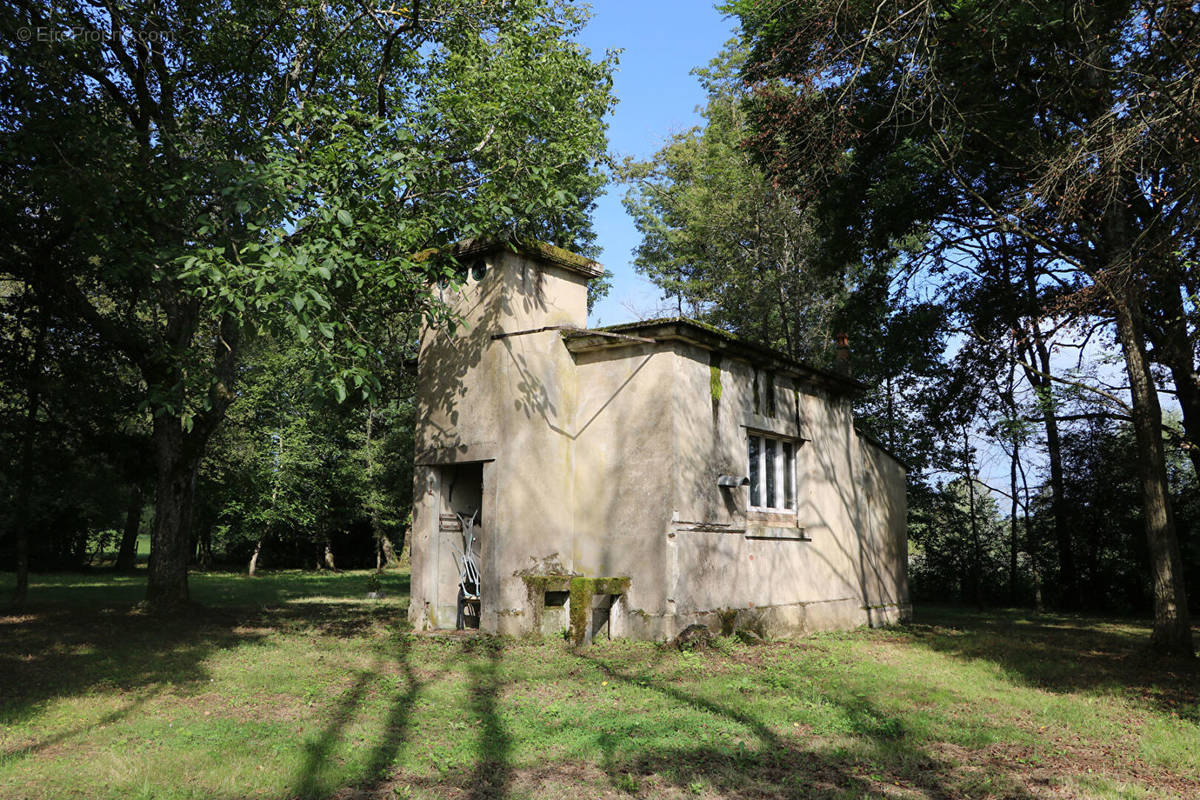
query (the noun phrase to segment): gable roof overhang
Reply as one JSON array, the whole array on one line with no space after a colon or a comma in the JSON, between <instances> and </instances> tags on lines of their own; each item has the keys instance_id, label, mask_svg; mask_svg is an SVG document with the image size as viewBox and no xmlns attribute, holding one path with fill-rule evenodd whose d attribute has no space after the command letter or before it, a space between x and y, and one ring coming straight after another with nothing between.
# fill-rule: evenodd
<instances>
[{"instance_id":1,"label":"gable roof overhang","mask_svg":"<svg viewBox=\"0 0 1200 800\"><path fill-rule=\"evenodd\" d=\"M671 342L686 342L707 350L742 359L764 369L810 381L814 384L836 394L850 394L867 389L864 384L848 376L794 359L781 352L753 343L745 341L717 328L686 318L666 318L602 327L595 329L564 329L562 333L566 347L571 353L579 353L649 344L665 344Z\"/></svg>"}]
</instances>

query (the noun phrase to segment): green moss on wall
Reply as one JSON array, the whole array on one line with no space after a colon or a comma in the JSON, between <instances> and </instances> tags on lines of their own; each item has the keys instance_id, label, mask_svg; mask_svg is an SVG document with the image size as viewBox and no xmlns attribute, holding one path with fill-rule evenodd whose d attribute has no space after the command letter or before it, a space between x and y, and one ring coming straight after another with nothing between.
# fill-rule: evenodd
<instances>
[{"instance_id":1,"label":"green moss on wall","mask_svg":"<svg viewBox=\"0 0 1200 800\"><path fill-rule=\"evenodd\" d=\"M570 623L569 636L571 643L577 646L584 644L591 619L591 603L596 594L622 595L629 589L630 577L603 577L597 578L575 577L570 580Z\"/></svg>"},{"instance_id":2,"label":"green moss on wall","mask_svg":"<svg viewBox=\"0 0 1200 800\"><path fill-rule=\"evenodd\" d=\"M595 593L616 595L623 594L627 591L630 585L630 577L606 577L604 578L595 578Z\"/></svg>"},{"instance_id":3,"label":"green moss on wall","mask_svg":"<svg viewBox=\"0 0 1200 800\"><path fill-rule=\"evenodd\" d=\"M720 401L722 394L722 375L719 356L714 354L710 368L710 392L711 396L714 401Z\"/></svg>"},{"instance_id":4,"label":"green moss on wall","mask_svg":"<svg viewBox=\"0 0 1200 800\"><path fill-rule=\"evenodd\" d=\"M572 577L568 575L555 574L557 575L525 575L521 577L528 587L531 598L535 595L543 595L549 591L567 591Z\"/></svg>"},{"instance_id":5,"label":"green moss on wall","mask_svg":"<svg viewBox=\"0 0 1200 800\"><path fill-rule=\"evenodd\" d=\"M570 591L570 627L569 631L570 641L577 646L582 645L585 641L587 625L589 624L591 602L594 595L595 583L594 579L582 578L576 578L571 580Z\"/></svg>"}]
</instances>

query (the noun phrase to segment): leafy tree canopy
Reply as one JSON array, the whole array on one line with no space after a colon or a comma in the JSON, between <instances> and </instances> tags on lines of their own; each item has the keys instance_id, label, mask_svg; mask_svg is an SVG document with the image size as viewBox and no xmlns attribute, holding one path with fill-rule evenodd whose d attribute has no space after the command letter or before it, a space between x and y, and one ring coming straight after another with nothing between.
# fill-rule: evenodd
<instances>
[{"instance_id":1,"label":"leafy tree canopy","mask_svg":"<svg viewBox=\"0 0 1200 800\"><path fill-rule=\"evenodd\" d=\"M1003 4L930 0L915 2L737 0L726 7L740 18L753 48L744 73L754 87L752 148L768 172L815 214L828 261L885 259L902 248L940 263L1011 233L1036 269L1034 286L1056 288L1032 304L1039 311L1058 301L1111 321L1123 352L1143 482L1145 521L1156 595L1155 645L1164 651L1192 653L1190 626L1161 438L1161 413L1150 356L1170 366L1190 436L1200 436L1200 393L1195 390L1197 334L1194 324L1195 279L1184 266L1196 257L1200 105L1196 100L1200 74L1200 7L1194 2L1147 3L1140 0L1062 4L1031 0Z\"/></svg>"},{"instance_id":2,"label":"leafy tree canopy","mask_svg":"<svg viewBox=\"0 0 1200 800\"><path fill-rule=\"evenodd\" d=\"M442 313L428 291L430 278L451 269L445 258L416 258L462 237L500 232L586 247L589 203L603 182L598 169L605 147L603 116L611 106L611 56L596 63L573 39L585 16L564 0L434 0L384 8L362 3L160 0L7 5L0 17L4 40L0 78L0 192L5 241L0 270L32 286L40 302L98 332L139 369L153 413L159 480L149 598L185 601L184 556L193 477L206 443L234 398L238 358L249 337L263 331L305 344L321 355L325 382L337 394L374 391L380 354L366 333L373 316L401 308L437 319Z\"/></svg>"}]
</instances>

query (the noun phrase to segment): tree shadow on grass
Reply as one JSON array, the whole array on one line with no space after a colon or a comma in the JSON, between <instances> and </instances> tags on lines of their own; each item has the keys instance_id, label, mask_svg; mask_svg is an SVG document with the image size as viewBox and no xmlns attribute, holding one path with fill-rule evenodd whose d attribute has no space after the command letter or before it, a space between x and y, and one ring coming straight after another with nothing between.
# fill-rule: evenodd
<instances>
[{"instance_id":1,"label":"tree shadow on grass","mask_svg":"<svg viewBox=\"0 0 1200 800\"><path fill-rule=\"evenodd\" d=\"M0 684L6 688L0 696L0 722L14 725L37 713L45 704L59 698L70 698L104 688L133 694L146 698L163 685L207 682L209 675L203 665L207 657L216 650L261 638L261 632L235 631L239 623L223 618L178 619L167 622L140 614L104 609L92 611L73 609L0 617Z\"/></svg>"},{"instance_id":2,"label":"tree shadow on grass","mask_svg":"<svg viewBox=\"0 0 1200 800\"><path fill-rule=\"evenodd\" d=\"M406 796L411 787L418 787L432 797L441 797L448 790L452 796L475 800L499 800L511 796L514 772L511 761L512 737L504 722L501 706L501 695L510 682L502 677L502 662L507 642L501 637L477 634L458 640L456 646L463 659L463 670L469 679L465 722L467 728L473 731L473 764L468 768L444 771L442 765L433 765L441 774L436 778L415 774L396 774L390 782L395 795ZM363 786L352 798L380 798L393 796L382 781ZM381 764L380 778L388 771L386 764ZM395 765L394 758L387 763Z\"/></svg>"},{"instance_id":3,"label":"tree shadow on grass","mask_svg":"<svg viewBox=\"0 0 1200 800\"><path fill-rule=\"evenodd\" d=\"M970 795L963 782L970 779L955 771L957 766L939 758L914 743L901 718L888 714L863 697L825 697L841 709L857 746L840 750L813 747L807 737L785 735L743 710L649 678L645 672L633 673L611 666L588 652L579 656L593 663L612 680L651 689L677 703L743 726L757 742L754 748L740 742L720 745L704 743L691 747L641 747L603 734L597 739L603 752L603 768L615 787L634 792L642 781L664 781L692 794L707 788L729 797L816 798L902 797L947 800ZM1017 800L1034 797L1010 778L993 776L989 796Z\"/></svg>"},{"instance_id":4,"label":"tree shadow on grass","mask_svg":"<svg viewBox=\"0 0 1200 800\"><path fill-rule=\"evenodd\" d=\"M0 615L0 725L16 728L37 716L52 702L98 694L127 695L120 708L96 715L93 720L45 735L32 726L30 735L15 740L1 755L8 761L34 755L60 743L88 735L89 731L125 720L164 689L182 695L208 692L211 676L205 663L217 652L260 642L278 630L349 638L368 633L371 628L394 623L398 608L358 603L296 603L277 608L193 607L189 614L164 619L131 610L128 605L104 607L102 601L88 608L70 602L61 604L42 603L22 614ZM407 667L407 650L402 650L399 660ZM409 674L410 691L416 691L416 683Z\"/></svg>"},{"instance_id":5,"label":"tree shadow on grass","mask_svg":"<svg viewBox=\"0 0 1200 800\"><path fill-rule=\"evenodd\" d=\"M139 696L119 709L105 714L89 724L76 726L32 743L0 753L3 762L11 762L51 748L60 743L84 734L96 728L118 723L124 720L140 708L158 692L150 691Z\"/></svg>"},{"instance_id":6,"label":"tree shadow on grass","mask_svg":"<svg viewBox=\"0 0 1200 800\"><path fill-rule=\"evenodd\" d=\"M498 707L498 699L504 685L499 676L499 669L503 651L503 641L490 637L481 637L465 643L464 653L484 656L483 660L475 660L470 664L471 686L471 713L478 721L476 748L477 760L469 782L469 800L495 800L506 797L511 775L510 753L511 739L502 722Z\"/></svg>"},{"instance_id":7,"label":"tree shadow on grass","mask_svg":"<svg viewBox=\"0 0 1200 800\"><path fill-rule=\"evenodd\" d=\"M355 789L351 794L339 793L338 797L371 797L392 795L385 788L392 781L400 754L411 735L412 717L419 695L427 684L419 680L412 664L412 647L415 637L410 633L396 633L382 652L385 656L395 661L405 685L390 701L390 709ZM383 661L371 670L365 671L350 689L343 696L321 735L309 745L311 753L295 783L294 795L300 797L323 797L331 795L331 787L320 786L317 778L326 757L344 739L344 729L361 706L365 688L383 672Z\"/></svg>"},{"instance_id":8,"label":"tree shadow on grass","mask_svg":"<svg viewBox=\"0 0 1200 800\"><path fill-rule=\"evenodd\" d=\"M391 708L380 737L368 762L364 776L371 787L379 785L390 778L402 748L408 739L411 725L411 717L423 685L418 679L411 662L413 634L403 633L396 636L394 658L402 673L406 686L402 692L393 698Z\"/></svg>"},{"instance_id":9,"label":"tree shadow on grass","mask_svg":"<svg viewBox=\"0 0 1200 800\"><path fill-rule=\"evenodd\" d=\"M350 687L340 696L334 709L321 732L304 744L305 758L293 786L292 794L305 798L321 797L329 793L321 780L324 765L329 761L334 750L341 744L346 728L358 714L372 682L378 674L380 665L376 663L371 669L359 671Z\"/></svg>"},{"instance_id":10,"label":"tree shadow on grass","mask_svg":"<svg viewBox=\"0 0 1200 800\"><path fill-rule=\"evenodd\" d=\"M1152 710L1173 714L1193 722L1200 722L1200 659L1161 658L1148 651L1149 627L1141 621L1115 620L1068 615L1036 615L1019 611L997 611L979 612L951 607L922 607L917 610L920 622L907 629L912 641L931 650L965 660L984 660L998 665L1018 683L1053 692L1110 692L1130 694Z\"/></svg>"},{"instance_id":11,"label":"tree shadow on grass","mask_svg":"<svg viewBox=\"0 0 1200 800\"><path fill-rule=\"evenodd\" d=\"M261 570L253 580L242 572L190 571L189 589L192 601L209 608L243 608L280 605L308 598L334 598L342 601L362 600L367 590L367 571L332 572L297 570ZM31 612L62 610L69 607L92 611L101 608L127 609L145 598L147 576L143 573L133 575L115 574L102 569L78 572L35 573L31 578L30 596L25 608ZM382 587L388 598L407 598L410 586L410 574L405 570L388 570L381 575ZM13 575L0 572L0 597L7 597L14 585Z\"/></svg>"},{"instance_id":12,"label":"tree shadow on grass","mask_svg":"<svg viewBox=\"0 0 1200 800\"><path fill-rule=\"evenodd\" d=\"M24 740L13 737L15 744L0 752L0 758L7 764L42 753L59 745L88 736L94 730L126 721L168 686L185 693L189 686L208 688L209 674L203 664L214 651L262 639L262 633L236 630L239 624L223 615L166 621L141 614L111 609L45 609L34 613L0 616L0 704L0 727L12 726L13 731L57 700L75 698L99 692L126 695L121 707L48 735L34 726ZM71 711L71 715L88 717L87 711Z\"/></svg>"},{"instance_id":13,"label":"tree shadow on grass","mask_svg":"<svg viewBox=\"0 0 1200 800\"><path fill-rule=\"evenodd\" d=\"M384 659L361 673L339 699L320 734L306 744L307 755L289 796L305 798L334 797L346 799L403 796L405 783L439 785L427 780L397 773L401 752L411 736L412 718L420 694L430 683L419 679L412 663L412 646L418 637L410 633L399 633L382 653L396 662L405 687L392 697L390 711L359 779L349 787L327 786L321 780L323 765L346 740L347 730L363 707L374 680L387 671ZM511 741L499 711L499 697L505 685L499 674L505 643L498 638L479 635L462 640L457 646L466 662L465 668L470 678L469 714L476 733L475 764L469 773L452 780L469 800L493 800L506 797L509 789Z\"/></svg>"}]
</instances>

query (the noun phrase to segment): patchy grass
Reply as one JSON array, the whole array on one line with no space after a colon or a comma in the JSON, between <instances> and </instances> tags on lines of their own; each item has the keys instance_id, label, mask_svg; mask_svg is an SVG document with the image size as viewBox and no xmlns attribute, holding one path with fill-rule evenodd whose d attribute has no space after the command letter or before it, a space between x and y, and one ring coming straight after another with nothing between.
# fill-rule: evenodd
<instances>
[{"instance_id":1,"label":"patchy grass","mask_svg":"<svg viewBox=\"0 0 1200 800\"><path fill-rule=\"evenodd\" d=\"M559 640L542 644L459 635L413 636L402 622L408 575L393 572L383 579L389 600L365 601L367 573L286 573L257 577L194 575L193 594L206 608L190 621L166 623L133 610L143 579L100 575L35 577L28 611L0 620L0 797L11 798L565 798L1200 798L1200 673L1194 663L1158 663L1142 653L1148 630L1137 622L924 608L910 628L821 635L755 647L724 639L711 651L682 653L645 643L611 641L577 652Z\"/></svg>"}]
</instances>

